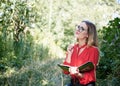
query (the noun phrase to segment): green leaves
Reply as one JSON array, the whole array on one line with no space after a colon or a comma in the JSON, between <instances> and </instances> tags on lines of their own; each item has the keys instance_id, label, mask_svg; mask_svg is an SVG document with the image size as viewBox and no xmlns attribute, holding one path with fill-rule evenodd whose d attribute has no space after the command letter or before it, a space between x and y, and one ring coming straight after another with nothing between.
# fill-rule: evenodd
<instances>
[{"instance_id":1,"label":"green leaves","mask_svg":"<svg viewBox=\"0 0 120 86\"><path fill-rule=\"evenodd\" d=\"M12 67L16 66L17 67L19 68L23 65L24 61L21 61L31 56L29 54L30 52L32 51L30 51L33 46L31 46L33 39L28 38L31 36L28 32L29 31L25 31L31 24L31 18L33 18L29 15L32 14L30 8L27 3L28 2L22 1L10 0L2 0L0 3L0 42L1 40L0 45L1 45L0 48L0 65L2 65L1 68Z\"/></svg>"},{"instance_id":2,"label":"green leaves","mask_svg":"<svg viewBox=\"0 0 120 86\"><path fill-rule=\"evenodd\" d=\"M118 73L119 68L118 66L120 61L119 56L120 58L120 51L119 53L120 47L120 26L119 28L120 24L120 18L116 18L113 20L109 21L108 25L104 27L102 27L104 28L100 30L101 35L102 33L101 38L100 48L101 52L105 55L101 55L99 67L98 72L98 78L101 79L105 79L109 77L110 75L112 79L109 79L112 80L114 79L112 78L120 78L119 74ZM112 84L114 83L111 81L111 85ZM109 84L109 81L108 82Z\"/></svg>"}]
</instances>

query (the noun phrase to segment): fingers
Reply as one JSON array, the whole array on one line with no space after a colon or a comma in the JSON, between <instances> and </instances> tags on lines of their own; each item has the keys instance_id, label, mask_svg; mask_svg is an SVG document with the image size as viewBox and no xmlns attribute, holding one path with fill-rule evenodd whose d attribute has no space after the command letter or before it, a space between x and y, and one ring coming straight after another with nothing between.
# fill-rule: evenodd
<instances>
[{"instance_id":1,"label":"fingers","mask_svg":"<svg viewBox=\"0 0 120 86\"><path fill-rule=\"evenodd\" d=\"M70 75L74 75L79 78L83 78L83 73L80 73L78 68L76 67L70 67L69 69Z\"/></svg>"},{"instance_id":2,"label":"fingers","mask_svg":"<svg viewBox=\"0 0 120 86\"><path fill-rule=\"evenodd\" d=\"M67 49L68 52L71 52L73 50L74 46L73 44L70 44Z\"/></svg>"},{"instance_id":3,"label":"fingers","mask_svg":"<svg viewBox=\"0 0 120 86\"><path fill-rule=\"evenodd\" d=\"M83 78L83 73L76 73L75 76L80 77L78 78Z\"/></svg>"}]
</instances>

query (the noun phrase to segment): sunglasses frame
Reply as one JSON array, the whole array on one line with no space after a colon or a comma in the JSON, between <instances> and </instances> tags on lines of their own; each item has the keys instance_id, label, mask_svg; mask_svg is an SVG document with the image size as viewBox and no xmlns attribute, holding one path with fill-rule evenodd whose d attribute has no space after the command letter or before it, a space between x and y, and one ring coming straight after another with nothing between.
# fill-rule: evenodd
<instances>
[{"instance_id":1,"label":"sunglasses frame","mask_svg":"<svg viewBox=\"0 0 120 86\"><path fill-rule=\"evenodd\" d=\"M81 25L76 25L76 30L80 32L85 31L84 27L79 26Z\"/></svg>"}]
</instances>

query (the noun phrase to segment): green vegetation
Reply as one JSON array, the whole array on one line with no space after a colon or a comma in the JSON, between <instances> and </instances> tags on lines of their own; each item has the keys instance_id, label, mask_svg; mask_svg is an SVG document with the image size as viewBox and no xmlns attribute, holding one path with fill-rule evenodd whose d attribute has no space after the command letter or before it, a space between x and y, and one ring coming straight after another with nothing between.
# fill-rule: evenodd
<instances>
[{"instance_id":1,"label":"green vegetation","mask_svg":"<svg viewBox=\"0 0 120 86\"><path fill-rule=\"evenodd\" d=\"M1 0L0 3L0 86L64 86L68 81L68 76L62 74L61 70L57 67L57 63L61 63L65 55L66 48L69 44L74 42L74 26L79 23L83 20L89 20L96 24L98 29L100 48L100 62L97 71L97 86L118 86L120 81L120 72L119 74L120 66L120 58L119 60L120 54L119 50L120 48L120 18L114 18L116 14L120 15L120 7L118 3L114 0L91 0L93 1L87 0L46 0Z\"/></svg>"},{"instance_id":2,"label":"green vegetation","mask_svg":"<svg viewBox=\"0 0 120 86\"><path fill-rule=\"evenodd\" d=\"M101 37L100 35L101 39L100 38L101 42L101 47L100 45L101 55L100 62L98 70L98 75L97 73L99 80L100 78L99 82L100 80L101 84L100 86L118 86L118 85L120 81L120 72L119 74L120 66L120 51L119 53L120 45L120 18L116 18L113 20L109 21L108 25L104 27L103 28L103 29L98 32L101 33Z\"/></svg>"}]
</instances>

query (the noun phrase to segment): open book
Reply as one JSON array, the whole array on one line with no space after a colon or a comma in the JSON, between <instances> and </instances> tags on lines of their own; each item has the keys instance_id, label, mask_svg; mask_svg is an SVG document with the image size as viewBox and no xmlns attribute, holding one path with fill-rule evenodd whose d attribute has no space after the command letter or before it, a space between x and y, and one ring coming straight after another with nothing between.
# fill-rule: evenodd
<instances>
[{"instance_id":1,"label":"open book","mask_svg":"<svg viewBox=\"0 0 120 86\"><path fill-rule=\"evenodd\" d=\"M86 63L78 67L79 71L79 72L83 73L81 72L86 72L91 70L94 69L94 64L91 62L86 62ZM58 64L58 65L61 69L65 71L69 71L69 67L73 67L71 66L62 64Z\"/></svg>"}]
</instances>

